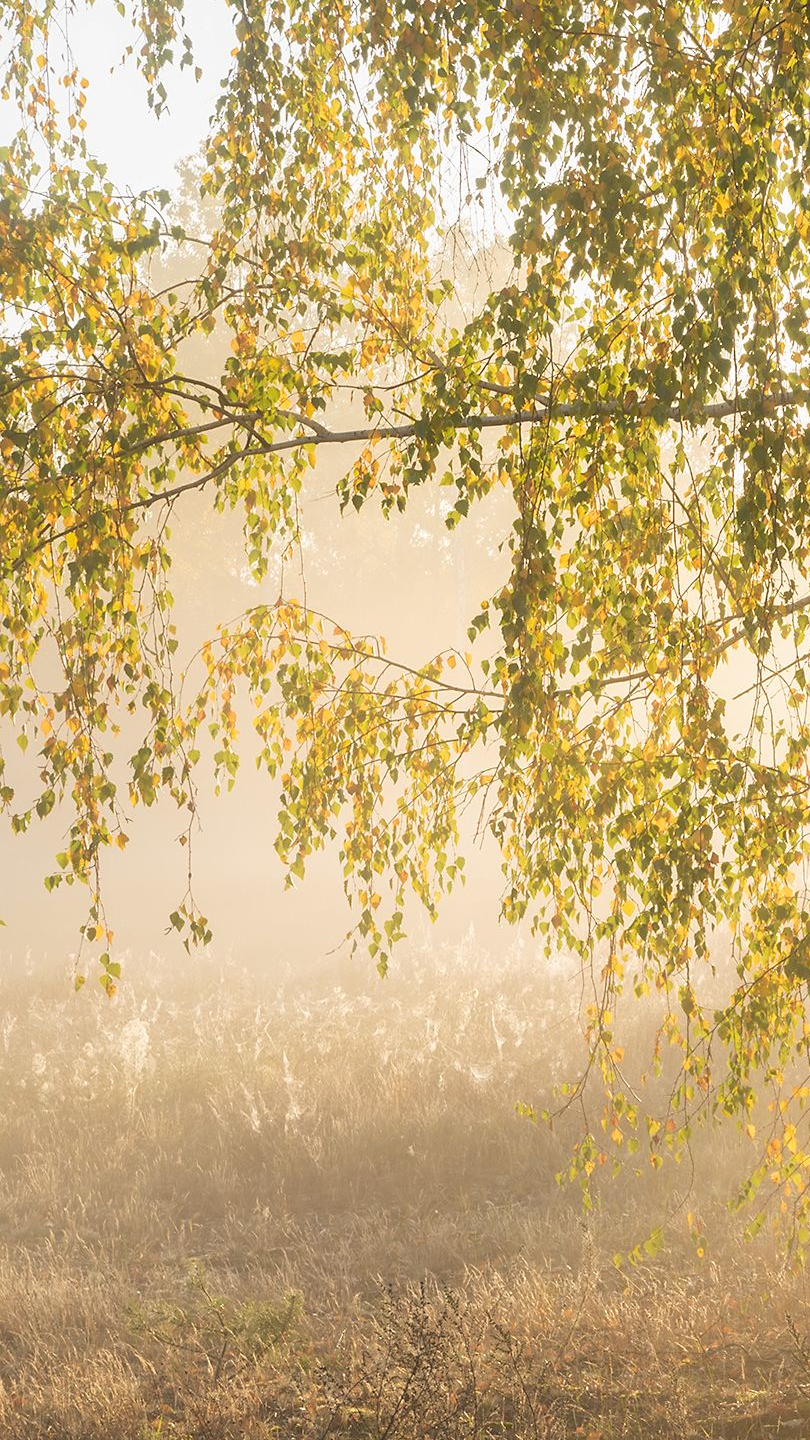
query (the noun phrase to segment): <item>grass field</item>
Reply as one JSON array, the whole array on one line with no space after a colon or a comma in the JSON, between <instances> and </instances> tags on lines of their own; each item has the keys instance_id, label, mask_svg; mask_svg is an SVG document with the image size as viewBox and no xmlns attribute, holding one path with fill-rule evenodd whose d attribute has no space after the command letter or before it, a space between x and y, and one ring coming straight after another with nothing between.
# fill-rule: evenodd
<instances>
[{"instance_id":1,"label":"grass field","mask_svg":"<svg viewBox=\"0 0 810 1440\"><path fill-rule=\"evenodd\" d=\"M810 1294L804 1272L787 1268L765 1233L746 1246L722 1201L745 1158L735 1131L699 1142L693 1191L684 1166L600 1184L600 1205L585 1216L576 1190L554 1183L572 1137L518 1117L515 1102L546 1103L555 1080L576 1063L576 992L534 969L518 952L496 966L467 947L462 952L397 956L396 973L382 984L366 966L335 961L318 976L258 977L201 961L184 969L129 960L117 1000L72 993L68 977L6 962L0 980L0 1436L36 1440L267 1440L271 1437L354 1437L358 1440L480 1440L501 1437L810 1436ZM612 1259L674 1213L666 1248L645 1267L618 1269ZM677 1218L686 1206L699 1210L710 1242L701 1262Z\"/></svg>"}]
</instances>

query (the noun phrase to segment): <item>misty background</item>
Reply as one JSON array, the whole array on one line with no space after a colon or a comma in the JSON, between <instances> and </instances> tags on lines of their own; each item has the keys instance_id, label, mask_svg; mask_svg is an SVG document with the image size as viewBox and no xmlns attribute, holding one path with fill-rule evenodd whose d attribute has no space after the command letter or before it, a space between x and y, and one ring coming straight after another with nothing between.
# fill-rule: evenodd
<instances>
[{"instance_id":1,"label":"misty background","mask_svg":"<svg viewBox=\"0 0 810 1440\"><path fill-rule=\"evenodd\" d=\"M319 456L301 499L302 541L300 553L278 562L261 586L248 574L238 516L216 514L208 494L183 496L171 515L179 671L218 624L283 593L323 612L350 631L384 636L391 657L419 666L446 647L468 648L466 629L482 600L493 594L509 575L508 535L514 508L507 492L488 496L454 532L443 524L452 493L431 485L411 493L406 513L385 521L374 501L341 515L334 487L354 455L341 451ZM202 764L199 777L200 825L193 847L195 893L214 930L213 953L251 965L317 964L340 943L353 921L343 895L336 847L310 859L306 877L289 890L274 850L276 786L251 763L250 715L243 710L243 765L233 792L215 797L211 772ZM89 78L86 140L121 191L163 187L173 193L176 212L189 231L210 226L213 216L200 213L195 183L200 167L197 157L234 42L230 8L216 0L199 0L189 8L189 29L202 78L175 66L168 79L169 109L159 120L148 107L143 79L125 52L132 39L131 27L109 6L83 8L65 18L65 42L81 72ZM104 895L117 955L181 950L176 933L165 934L168 916L185 890L186 853L175 843L184 826L182 816L166 801L131 813L130 842L125 853L110 851L103 858ZM4 835L0 951L10 962L26 952L68 962L77 946L87 896L78 886L47 895L42 882L61 846L66 814L58 809L23 836ZM510 939L496 921L501 880L497 850L487 835L467 852L467 883L445 902L438 925L432 927L416 904L407 917L410 931L423 939L428 928L439 943L459 939L473 927L484 943L496 947ZM510 271L510 252L483 223L478 234L468 221L450 238L442 262L457 279L454 320ZM231 337L217 333L188 347L184 360L202 377L218 375ZM170 283L199 265L199 250L183 245L150 270L152 282ZM135 726L125 726L117 746L123 755L130 734L137 745ZM0 137L15 117L0 110ZM15 772L22 778L34 758L31 752ZM127 772L122 766L119 777L125 793Z\"/></svg>"}]
</instances>

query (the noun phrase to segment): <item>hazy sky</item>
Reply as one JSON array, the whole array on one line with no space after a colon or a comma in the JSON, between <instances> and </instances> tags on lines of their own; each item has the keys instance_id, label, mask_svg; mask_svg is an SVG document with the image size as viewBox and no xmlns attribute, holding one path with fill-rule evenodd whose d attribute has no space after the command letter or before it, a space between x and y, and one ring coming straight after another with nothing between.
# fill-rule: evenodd
<instances>
[{"instance_id":1,"label":"hazy sky","mask_svg":"<svg viewBox=\"0 0 810 1440\"><path fill-rule=\"evenodd\" d=\"M202 79L197 83L192 70L175 68L168 78L169 113L157 120L146 104L144 83L131 59L122 66L121 56L131 34L130 26L107 3L95 5L91 12L83 8L72 22L72 44L91 81L86 115L91 146L122 182L135 189L155 185L171 188L176 163L197 149L206 132L208 120L227 69L235 41L231 21L233 11L220 0L191 0L186 11L197 64L203 69Z\"/></svg>"},{"instance_id":2,"label":"hazy sky","mask_svg":"<svg viewBox=\"0 0 810 1440\"><path fill-rule=\"evenodd\" d=\"M147 104L145 85L132 57L123 60L125 50L135 37L130 23L119 15L110 0L97 0L91 7L80 3L65 21L65 35L75 63L89 81L86 136L91 151L109 167L111 176L121 189L172 188L177 163L196 150L205 136L208 121L228 66L235 41L232 25L233 10L222 0L188 0L185 9L197 65L204 71L198 83L191 69L174 66L165 79L170 101L168 111L158 120ZM8 136L17 118L10 105L0 110L0 136Z\"/></svg>"}]
</instances>

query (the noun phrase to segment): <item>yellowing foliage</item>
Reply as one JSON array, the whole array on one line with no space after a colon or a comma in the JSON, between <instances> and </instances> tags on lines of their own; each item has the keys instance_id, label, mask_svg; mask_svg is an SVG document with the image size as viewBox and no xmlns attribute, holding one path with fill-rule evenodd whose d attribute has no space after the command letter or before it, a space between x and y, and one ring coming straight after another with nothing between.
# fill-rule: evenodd
<instances>
[{"instance_id":1,"label":"yellowing foliage","mask_svg":"<svg viewBox=\"0 0 810 1440\"><path fill-rule=\"evenodd\" d=\"M0 302L2 306L0 713L30 762L37 797L27 806L0 774L0 802L17 832L62 804L73 818L48 886L77 880L90 886L86 941L109 945L101 898L101 857L125 839L128 805L171 795L192 824L202 734L212 733L217 777L229 786L238 774L240 697L246 692L265 768L281 780L278 856L294 877L317 849L336 843L359 938L384 970L413 893L431 913L463 874L459 817L477 794L504 860L503 917L530 917L541 940L598 960L603 984L588 1031L608 1092L606 1128L618 1145L638 1123L638 1106L623 1090L608 1014L624 980L673 998L662 1035L685 1056L672 1148L687 1143L691 1116L715 1109L749 1127L755 1079L806 1059L810 923L805 887L810 811L808 702L810 298L810 69L806 8L796 3L569 5L242 0L234 6L236 45L208 135L200 195L218 216L174 291L152 283L150 263L185 240L167 195L121 196L88 150L82 113L87 89L67 56L61 74L54 0L10 0L2 92L19 110L19 128L0 155ZM509 583L470 619L471 656L439 655L410 668L301 603L261 604L220 632L180 691L169 582L171 508L208 502L243 513L248 564L261 581L272 546L297 543L300 495L321 448L347 455L338 491L347 512L374 501L395 519L413 487L445 481L454 493L451 526L496 484L512 488ZM455 322L453 277L436 276L436 248L448 226L446 176L452 162L471 187L496 195L514 257L513 277ZM156 112L165 107L168 62L194 63L179 0L147 0L134 10L134 51ZM706 1010L692 977L718 924L733 932L740 986L719 1011ZM183 346L221 326L231 342L217 378L186 372ZM804 1167L806 1087L793 1087L779 1175ZM142 718L127 794L114 777L121 714ZM170 922L190 942L210 933L189 890ZM333 422L339 392L354 385L362 396L363 422L348 432ZM112 991L118 967L102 950L102 982ZM587 1176L598 1154L586 1143L578 1161ZM56 687L39 677L58 657ZM67 112L52 100L61 79Z\"/></svg>"}]
</instances>

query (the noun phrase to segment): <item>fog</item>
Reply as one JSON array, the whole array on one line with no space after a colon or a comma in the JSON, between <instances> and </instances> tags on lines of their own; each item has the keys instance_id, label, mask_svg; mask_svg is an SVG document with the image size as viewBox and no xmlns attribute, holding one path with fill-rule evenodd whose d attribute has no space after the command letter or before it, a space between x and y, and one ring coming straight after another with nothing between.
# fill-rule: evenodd
<instances>
[{"instance_id":1,"label":"fog","mask_svg":"<svg viewBox=\"0 0 810 1440\"><path fill-rule=\"evenodd\" d=\"M384 981L365 952L344 942L354 919L343 893L337 843L309 859L306 876L288 887L274 848L278 786L255 766L248 708L243 711L241 770L232 792L215 795L211 766L203 755L193 847L194 895L214 929L211 945L188 956L167 919L186 889L185 821L169 799L130 811L130 845L103 857L103 896L122 979L109 999L94 982L75 993L70 981L88 894L79 887L44 890L68 820L58 807L23 836L3 832L0 950L0 1440L510 1440L607 1440L704 1434L709 1390L727 1438L780 1433L769 1398L790 1391L802 1422L810 1378L810 1297L805 1270L789 1263L767 1227L743 1248L746 1218L728 1207L756 1161L741 1121L718 1132L696 1125L680 1160L644 1149L646 1110L674 1129L668 1097L683 1055L668 1053L660 1026L669 994L620 999L622 1085L639 1103L641 1152L609 1150L611 1114L584 1032L583 1010L598 981L566 955L549 958L526 927L500 924L501 863L494 839L463 820L467 883L445 900L434 925L414 901ZM445 525L449 492L432 483L411 491L406 512L386 521L374 500L341 514L335 488L353 456L321 450L301 497L301 542L257 584L246 565L239 515L216 513L209 492L184 494L171 513L178 672L221 622L283 595L323 613L350 632L383 636L390 656L416 668L447 648L467 649L469 620L508 580L513 500L505 488L490 493L455 530ZM69 42L91 79L88 139L123 189L165 185L191 220L198 149L234 37L226 5L196 0L189 8L203 79L173 74L169 115L156 121L131 62L118 63L128 30L109 7L67 12ZM455 319L510 272L509 251L486 226L463 234L446 258L457 284ZM200 376L219 375L229 337L216 333L183 357ZM726 934L716 935L706 993L722 997L735 982ZM744 719L750 668L732 661L723 674L731 719ZM142 742L134 721L124 719L116 776L126 799L128 755ZM194 257L183 249L166 255L151 281L170 285ZM594 1146L590 1180L580 1189L571 1159L584 1134ZM32 749L9 764L23 792L37 760ZM772 1124L767 1095L747 1128ZM348 403L333 419L348 428L360 413Z\"/></svg>"},{"instance_id":2,"label":"fog","mask_svg":"<svg viewBox=\"0 0 810 1440\"><path fill-rule=\"evenodd\" d=\"M257 603L275 601L283 581L284 597L303 599L302 564L308 604L354 632L385 636L389 654L409 664L424 663L445 646L467 648L466 625L478 606L506 577L506 558L495 546L509 530L502 497L483 507L471 526L447 532L435 493L415 494L407 515L386 522L373 507L341 516L333 491L336 475L326 464L317 466L303 499L304 553L285 567L277 566L260 587L247 578L238 519L214 514L207 496L190 495L176 508L173 528L177 553L172 579L179 639L178 668L221 623ZM277 789L251 760L250 716L246 713L245 760L233 792L214 796L210 769L200 777L200 827L194 841L195 891L213 924L215 953L268 964L295 949L302 956L321 955L338 944L352 921L341 888L337 848L313 859L305 879L285 892L283 871L273 848ZM181 945L178 938L163 940L166 919L184 889L185 856L176 842L183 823L172 801L163 801L151 809L132 812L128 851L104 859L104 889L118 948L136 951ZM64 832L64 817L58 811L26 835L6 840L5 876L14 905L5 907L2 946L13 953L28 947L53 957L74 947L86 897L77 890L46 895L42 884ZM473 922L493 935L499 895L499 866L494 848L486 842L470 855L470 885L449 901L438 939L460 934Z\"/></svg>"},{"instance_id":3,"label":"fog","mask_svg":"<svg viewBox=\"0 0 810 1440\"><path fill-rule=\"evenodd\" d=\"M219 623L280 596L305 602L352 632L380 636L393 658L418 667L446 647L468 649L467 628L480 603L502 587L509 573L508 537L515 508L506 490L490 494L455 531L443 524L452 494L433 484L411 493L406 513L385 521L373 497L361 511L340 512L335 486L356 452L342 448L330 455L320 451L301 498L301 547L283 564L280 553L260 586L248 574L238 514L216 514L210 493L184 495L172 513L174 618L178 631L177 671L181 672ZM277 790L251 761L249 713L244 714L245 759L234 791L215 797L210 771L201 766L199 827L194 840L195 893L214 930L213 954L271 968L294 954L298 964L310 965L338 947L353 922L342 892L337 850L312 857L306 878L289 890L273 847ZM228 6L208 0L190 8L189 23L203 77L199 84L176 66L170 76L168 112L158 121L147 105L143 81L124 51L132 32L111 6L76 11L66 31L75 59L90 78L87 141L121 189L160 186L173 190L177 212L190 231L211 226L217 217L199 207L199 148L233 42ZM132 812L128 850L104 856L103 887L116 953L137 955L164 947L170 956L183 948L175 932L166 935L167 918L185 890L186 856L176 842L184 821L166 798L151 809ZM69 963L87 907L82 887L46 894L42 883L62 845L67 813L58 809L23 836L4 835L4 892L14 903L0 903L0 952L10 957L28 952ZM437 942L461 937L472 925L484 940L498 946L499 859L487 836L469 850L467 887L448 899L435 931ZM450 320L461 321L479 296L508 275L511 261L507 246L461 232L444 256L457 284ZM217 330L209 339L186 345L182 360L191 373L214 380L229 352L230 335ZM150 268L152 285L176 283L200 264L194 247L181 247ZM126 757L142 743L137 728L124 720L118 783L126 790ZM348 403L333 412L338 427L358 422L363 409ZM25 789L26 768L11 749L10 768ZM426 921L416 906L409 920L421 934Z\"/></svg>"}]
</instances>

